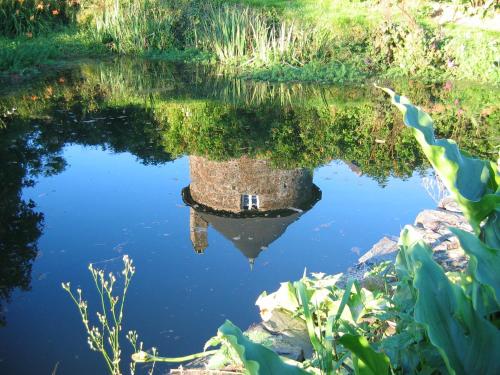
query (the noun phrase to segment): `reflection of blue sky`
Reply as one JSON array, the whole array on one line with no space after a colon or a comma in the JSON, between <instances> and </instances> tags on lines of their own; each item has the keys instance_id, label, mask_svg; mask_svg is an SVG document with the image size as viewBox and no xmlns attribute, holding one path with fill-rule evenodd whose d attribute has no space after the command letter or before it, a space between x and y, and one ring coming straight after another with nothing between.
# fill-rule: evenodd
<instances>
[{"instance_id":1,"label":"reflection of blue sky","mask_svg":"<svg viewBox=\"0 0 500 375\"><path fill-rule=\"evenodd\" d=\"M114 154L95 148L68 146L63 153L69 165L63 173L49 178L41 178L34 188L26 189L24 195L36 202L38 210L45 214L45 229L39 242L40 254L34 265L32 291L14 294L7 316L8 326L0 332L0 357L8 359L5 364L17 374L28 374L31 365L20 360L27 352L40 369L39 373L49 373L58 359L60 373L83 374L98 373L101 363L96 354L88 350L76 309L60 288L60 281L71 281L73 286L80 285L88 293L92 287L87 269L88 262L98 262L109 270L118 270L120 263L114 259L127 252L137 264L137 273L131 289L126 311L126 329L135 328L142 334L147 346L156 344L165 355L179 355L199 351L205 340L215 333L218 326L227 317L243 328L258 319L255 299L262 290L275 290L281 281L300 278L305 267L310 271L333 273L342 271L357 259L356 248L363 252L384 235L397 235L404 224L412 222L420 209L435 206L422 187L418 176L405 181L390 179L384 189L368 177L358 176L342 163L334 162L315 171L314 182L322 191L322 199L298 220L290 225L283 235L260 254L252 271L243 255L228 240L211 228L208 233L209 245L203 256L194 253L189 236L189 208L182 203L181 189L189 184L188 159L184 158L161 166L144 166L128 154Z\"/></svg>"}]
</instances>

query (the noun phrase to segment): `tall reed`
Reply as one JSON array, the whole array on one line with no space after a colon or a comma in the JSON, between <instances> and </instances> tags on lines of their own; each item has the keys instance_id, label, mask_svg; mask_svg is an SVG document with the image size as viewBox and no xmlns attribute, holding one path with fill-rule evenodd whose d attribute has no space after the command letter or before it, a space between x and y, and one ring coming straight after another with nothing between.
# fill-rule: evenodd
<instances>
[{"instance_id":1,"label":"tall reed","mask_svg":"<svg viewBox=\"0 0 500 375\"><path fill-rule=\"evenodd\" d=\"M101 0L97 5L95 9L95 14L93 18L94 25L90 27L90 32L98 39L107 44L111 48L121 53L125 53L140 52L145 50L154 49L160 50L172 47L173 41L173 37L171 28L172 22L172 17L171 10L160 0L146 0L142 1L126 0Z\"/></svg>"},{"instance_id":2,"label":"tall reed","mask_svg":"<svg viewBox=\"0 0 500 375\"><path fill-rule=\"evenodd\" d=\"M199 24L196 31L196 42L197 46L214 53L219 61L226 64L250 64L258 66L265 66L277 63L296 65L302 65L316 58L327 58L332 56L333 35L325 30L319 28L301 25L285 20L277 20L266 13L253 10L247 7L223 5L219 7L215 6L207 6L206 15Z\"/></svg>"}]
</instances>

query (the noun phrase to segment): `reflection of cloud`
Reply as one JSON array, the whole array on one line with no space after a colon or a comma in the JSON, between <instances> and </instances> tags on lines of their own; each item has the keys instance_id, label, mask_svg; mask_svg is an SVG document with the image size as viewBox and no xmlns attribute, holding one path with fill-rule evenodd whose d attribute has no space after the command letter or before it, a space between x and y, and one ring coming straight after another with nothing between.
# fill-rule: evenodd
<instances>
[{"instance_id":1,"label":"reflection of cloud","mask_svg":"<svg viewBox=\"0 0 500 375\"><path fill-rule=\"evenodd\" d=\"M317 232L321 230L321 229L325 229L331 227L331 225L335 223L335 221L329 221L331 222L321 224L312 230Z\"/></svg>"},{"instance_id":2,"label":"reflection of cloud","mask_svg":"<svg viewBox=\"0 0 500 375\"><path fill-rule=\"evenodd\" d=\"M357 255L359 256L360 254L361 249L358 247L353 247L351 248L351 252L352 252Z\"/></svg>"}]
</instances>

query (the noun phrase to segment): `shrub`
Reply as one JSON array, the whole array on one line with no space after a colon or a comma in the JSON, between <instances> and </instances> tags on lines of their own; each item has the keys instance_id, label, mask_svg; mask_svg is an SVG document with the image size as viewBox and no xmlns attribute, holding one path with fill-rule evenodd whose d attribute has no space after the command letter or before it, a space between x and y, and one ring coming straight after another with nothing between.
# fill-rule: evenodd
<instances>
[{"instance_id":1,"label":"shrub","mask_svg":"<svg viewBox=\"0 0 500 375\"><path fill-rule=\"evenodd\" d=\"M61 25L67 25L74 22L78 11L80 7L80 2L76 0L0 0L0 33L5 36L15 36L24 35L31 37L40 33L49 31L55 27Z\"/></svg>"},{"instance_id":2,"label":"shrub","mask_svg":"<svg viewBox=\"0 0 500 375\"><path fill-rule=\"evenodd\" d=\"M446 70L447 55L444 48L447 40L435 30L431 30L417 25L410 26L396 22L390 21L385 21L376 29L370 51L371 59L378 65L380 69L386 69L391 66L394 72L401 73L405 75L419 75L434 76Z\"/></svg>"}]
</instances>

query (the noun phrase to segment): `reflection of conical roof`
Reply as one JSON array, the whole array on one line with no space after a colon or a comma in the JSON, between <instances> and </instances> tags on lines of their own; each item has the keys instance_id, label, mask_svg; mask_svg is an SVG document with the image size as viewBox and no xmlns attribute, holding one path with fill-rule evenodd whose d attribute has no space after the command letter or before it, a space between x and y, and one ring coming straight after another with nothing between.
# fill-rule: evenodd
<instances>
[{"instance_id":1,"label":"reflection of conical roof","mask_svg":"<svg viewBox=\"0 0 500 375\"><path fill-rule=\"evenodd\" d=\"M209 207L200 204L192 199L189 186L182 190L182 196L185 203L191 207L192 213L192 224L201 228L194 228L194 230L202 230L206 237L206 226L210 225L230 241L249 259L252 264L261 252L284 233L289 225L295 221L305 212L312 208L321 198L321 191L316 185L312 184L311 191L310 200L302 204L300 208L290 208L279 210L267 211L249 210L236 213L225 211L214 210ZM205 237L203 240L199 239L193 243L196 250L196 244L203 242L205 248L207 244Z\"/></svg>"},{"instance_id":2,"label":"reflection of conical roof","mask_svg":"<svg viewBox=\"0 0 500 375\"><path fill-rule=\"evenodd\" d=\"M270 217L263 216L242 218L234 217L221 216L208 213L199 212L199 215L215 229L234 244L247 258L252 259L258 258L259 253L281 236L289 225L298 219L302 213L298 212L282 217L278 216Z\"/></svg>"}]
</instances>

